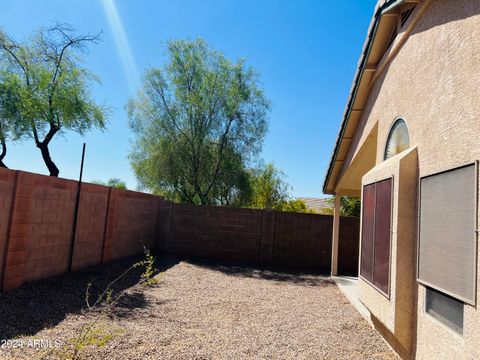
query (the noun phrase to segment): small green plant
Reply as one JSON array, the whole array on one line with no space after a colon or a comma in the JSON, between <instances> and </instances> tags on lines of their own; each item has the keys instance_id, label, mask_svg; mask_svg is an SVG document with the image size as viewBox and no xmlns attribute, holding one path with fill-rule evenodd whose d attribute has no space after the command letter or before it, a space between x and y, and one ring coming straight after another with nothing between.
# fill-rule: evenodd
<instances>
[{"instance_id":1,"label":"small green plant","mask_svg":"<svg viewBox=\"0 0 480 360\"><path fill-rule=\"evenodd\" d=\"M108 328L107 326L101 324L101 320L107 318L111 313L115 305L123 296L125 292L115 294L113 290L114 285L134 269L143 267L144 269L137 284L143 284L149 286L154 285L157 281L155 274L156 270L154 266L155 262L155 258L148 249L144 247L145 259L135 263L120 275L108 284L104 290L93 303L90 300L90 291L92 283L87 284L85 299L87 307L82 313L86 316L89 313L96 313L92 321L88 322L82 326L77 336L72 338L70 342L73 344L73 354L67 358L72 359L77 359L80 351L87 346L103 346L120 333L118 330Z\"/></svg>"},{"instance_id":2,"label":"small green plant","mask_svg":"<svg viewBox=\"0 0 480 360\"><path fill-rule=\"evenodd\" d=\"M120 328L113 328L103 323L97 323L91 327L87 327L84 332L80 338L80 342L78 339L72 339L76 351L80 351L88 346L103 347L111 340L116 336L122 333L124 331Z\"/></svg>"},{"instance_id":3,"label":"small green plant","mask_svg":"<svg viewBox=\"0 0 480 360\"><path fill-rule=\"evenodd\" d=\"M144 248L145 258L143 262L144 267L145 267L144 271L141 275L144 284L148 286L151 286L157 283L157 279L154 276L156 270L154 267L155 259L151 253L147 248Z\"/></svg>"}]
</instances>

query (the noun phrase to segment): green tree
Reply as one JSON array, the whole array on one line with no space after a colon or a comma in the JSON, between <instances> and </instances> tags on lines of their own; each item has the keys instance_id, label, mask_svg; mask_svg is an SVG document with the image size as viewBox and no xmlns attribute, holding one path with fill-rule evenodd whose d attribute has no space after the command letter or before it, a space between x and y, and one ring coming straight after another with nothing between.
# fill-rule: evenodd
<instances>
[{"instance_id":1,"label":"green tree","mask_svg":"<svg viewBox=\"0 0 480 360\"><path fill-rule=\"evenodd\" d=\"M284 203L288 201L290 186L286 180L285 175L282 171L277 169L273 164L270 163L266 165L254 170L251 177L251 190L252 194L251 196L250 207L261 209L275 209L280 210Z\"/></svg>"},{"instance_id":2,"label":"green tree","mask_svg":"<svg viewBox=\"0 0 480 360\"><path fill-rule=\"evenodd\" d=\"M50 28L42 28L33 36L21 43L8 36L4 31L0 31L0 50L4 67L2 71L11 74L11 79L1 85L19 100L13 110L3 114L8 121L15 124L18 137L28 136L33 138L37 147L40 151L51 176L58 176L59 170L51 158L49 144L56 134L71 130L82 134L94 127L103 129L105 126L106 108L97 104L92 98L90 91L90 85L98 79L94 75L81 66L82 60L82 55L86 52L88 44L96 44L99 40L99 36L77 35L71 26L63 24L57 24Z\"/></svg>"},{"instance_id":3,"label":"green tree","mask_svg":"<svg viewBox=\"0 0 480 360\"><path fill-rule=\"evenodd\" d=\"M111 178L105 182L101 180L92 180L91 182L94 184L96 184L110 187L115 188L122 189L126 190L127 188L126 183L120 179L118 178Z\"/></svg>"},{"instance_id":4,"label":"green tree","mask_svg":"<svg viewBox=\"0 0 480 360\"><path fill-rule=\"evenodd\" d=\"M13 120L18 117L19 108L21 100L19 94L19 85L16 81L15 76L3 70L0 70L0 143L1 147L0 158L0 167L7 167L3 161L7 154L7 140L15 140L21 137L23 127L21 125L18 121Z\"/></svg>"},{"instance_id":5,"label":"green tree","mask_svg":"<svg viewBox=\"0 0 480 360\"><path fill-rule=\"evenodd\" d=\"M300 199L291 199L284 203L283 204L278 210L289 212L306 213L312 213L312 214L316 213L316 211L311 209L308 209L305 203L305 202Z\"/></svg>"},{"instance_id":6,"label":"green tree","mask_svg":"<svg viewBox=\"0 0 480 360\"><path fill-rule=\"evenodd\" d=\"M187 41L168 41L167 48L168 62L161 68L152 68L145 71L142 89L129 102L127 107L131 125L135 138L135 144L130 156L131 162L141 187L163 195L172 200L200 204L239 205L245 198L248 191L248 165L260 151L267 128L267 118L269 104L259 83L257 74L241 59L233 63L221 53L211 48L203 40Z\"/></svg>"},{"instance_id":7,"label":"green tree","mask_svg":"<svg viewBox=\"0 0 480 360\"><path fill-rule=\"evenodd\" d=\"M361 210L361 202L359 198L354 197L342 196L340 202L340 216L348 216L359 217ZM322 209L321 213L328 214L333 214L333 208L335 200L335 197L331 197L328 201L331 207Z\"/></svg>"},{"instance_id":8,"label":"green tree","mask_svg":"<svg viewBox=\"0 0 480 360\"><path fill-rule=\"evenodd\" d=\"M268 209L291 212L314 213L314 211L308 209L305 203L299 199L292 199L289 194L291 187L287 182L285 174L271 163L261 166L251 172L250 181L250 200L248 206L252 208L264 209Z\"/></svg>"}]
</instances>

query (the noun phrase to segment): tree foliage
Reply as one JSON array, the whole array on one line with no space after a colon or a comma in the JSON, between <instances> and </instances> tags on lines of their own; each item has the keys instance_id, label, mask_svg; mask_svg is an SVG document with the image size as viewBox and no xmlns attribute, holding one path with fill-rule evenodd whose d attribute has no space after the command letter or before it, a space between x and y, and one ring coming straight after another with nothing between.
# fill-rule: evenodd
<instances>
[{"instance_id":1,"label":"tree foliage","mask_svg":"<svg viewBox=\"0 0 480 360\"><path fill-rule=\"evenodd\" d=\"M299 199L290 199L282 204L282 206L277 210L289 212L306 213L316 213L316 211L312 209L309 209L303 200Z\"/></svg>"},{"instance_id":2,"label":"tree foliage","mask_svg":"<svg viewBox=\"0 0 480 360\"><path fill-rule=\"evenodd\" d=\"M344 196L342 196L340 202L340 216L346 216L359 217L361 210L361 202L359 198ZM333 214L333 208L335 200L335 196L327 200L331 206L331 207L323 209L321 213L329 214Z\"/></svg>"},{"instance_id":3,"label":"tree foliage","mask_svg":"<svg viewBox=\"0 0 480 360\"><path fill-rule=\"evenodd\" d=\"M2 119L12 125L4 131L13 130L15 139L26 137L33 138L51 175L58 176L59 170L51 158L48 146L55 135L70 130L83 134L92 127L105 128L106 108L97 104L91 97L90 88L91 83L97 81L96 77L82 66L82 55L86 52L88 44L96 44L99 40L99 36L78 35L70 25L57 24L50 28L42 28L33 36L22 42L18 42L4 32L0 30L0 52L1 56L0 85L0 101L2 105ZM4 143L7 136L3 135Z\"/></svg>"},{"instance_id":4,"label":"tree foliage","mask_svg":"<svg viewBox=\"0 0 480 360\"><path fill-rule=\"evenodd\" d=\"M91 182L94 184L96 184L110 187L115 188L122 189L126 190L127 188L126 183L120 179L118 178L111 178L105 182L101 180L92 180Z\"/></svg>"},{"instance_id":5,"label":"tree foliage","mask_svg":"<svg viewBox=\"0 0 480 360\"><path fill-rule=\"evenodd\" d=\"M299 199L292 199L289 194L291 187L287 181L284 173L280 170L276 168L273 164L269 163L252 171L250 189L251 187L251 194L250 201L248 206L253 208L264 209L269 209L281 211L296 212L306 212L313 213L314 211L308 209L303 201Z\"/></svg>"},{"instance_id":6,"label":"tree foliage","mask_svg":"<svg viewBox=\"0 0 480 360\"><path fill-rule=\"evenodd\" d=\"M257 169L252 172L251 188L252 194L251 196L250 207L262 209L277 209L288 200L290 187L286 180L285 175L282 171L276 169L274 165L270 163Z\"/></svg>"},{"instance_id":7,"label":"tree foliage","mask_svg":"<svg viewBox=\"0 0 480 360\"><path fill-rule=\"evenodd\" d=\"M247 66L244 59L233 62L201 40L189 41L170 41L167 45L168 61L162 68L149 68L144 75L142 88L134 98L130 99L127 107L131 126L135 136L135 142L130 158L140 186L161 194L172 200L198 204L213 204L238 206L245 202L249 193L249 175L247 168L261 148L267 128L267 118L269 104L259 83L258 76L251 67Z\"/></svg>"},{"instance_id":8,"label":"tree foliage","mask_svg":"<svg viewBox=\"0 0 480 360\"><path fill-rule=\"evenodd\" d=\"M18 115L20 103L21 100L19 94L19 85L16 80L15 76L6 71L1 70L1 62L0 65L0 143L1 147L0 158L0 167L7 167L3 161L7 153L7 141L12 140L16 140L21 137L23 126L17 121L12 121L12 119L19 118Z\"/></svg>"}]
</instances>

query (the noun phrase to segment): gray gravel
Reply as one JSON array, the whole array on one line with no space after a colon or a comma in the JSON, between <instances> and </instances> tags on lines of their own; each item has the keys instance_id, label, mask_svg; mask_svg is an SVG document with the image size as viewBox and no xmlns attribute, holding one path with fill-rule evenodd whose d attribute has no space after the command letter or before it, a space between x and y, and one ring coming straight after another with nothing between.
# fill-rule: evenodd
<instances>
[{"instance_id":1,"label":"gray gravel","mask_svg":"<svg viewBox=\"0 0 480 360\"><path fill-rule=\"evenodd\" d=\"M125 295L116 308L113 315L99 322L95 333L101 344L85 346L79 353L79 359L398 359L378 335L356 311L329 278L315 275L268 270L260 270L239 266L228 266L182 262L176 263L169 259L173 267L158 275L158 283L152 287L138 285L126 288ZM22 341L30 339L47 339L60 342L62 346L56 349L41 350L30 347L13 349L0 349L0 358L28 359L35 358L57 359L70 357L71 343L85 322L91 322L95 314L85 316L75 307L75 311L69 310L55 322L49 325L42 322L43 329L38 329L38 324L21 332L12 324L4 336ZM22 289L9 295L11 303L28 290ZM30 288L31 293L41 291L42 281ZM0 321L2 308L8 305L8 299L0 299ZM83 287L85 281L73 281L67 284L81 283ZM66 277L81 277L86 275L73 274ZM109 273L99 267L98 272ZM56 281L68 281L64 277ZM43 292L53 296L49 290ZM79 292L72 295L78 297Z\"/></svg>"}]
</instances>

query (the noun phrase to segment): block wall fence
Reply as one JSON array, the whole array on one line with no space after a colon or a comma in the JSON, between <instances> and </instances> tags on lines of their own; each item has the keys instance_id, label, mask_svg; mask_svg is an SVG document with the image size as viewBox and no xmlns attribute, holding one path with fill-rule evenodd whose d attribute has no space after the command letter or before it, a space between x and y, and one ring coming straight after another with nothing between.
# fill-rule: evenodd
<instances>
[{"instance_id":1,"label":"block wall fence","mask_svg":"<svg viewBox=\"0 0 480 360\"><path fill-rule=\"evenodd\" d=\"M0 168L0 290L5 291L14 289L26 282L49 277L141 253L144 246L177 255L224 260L240 261L258 264L310 268L326 272L330 272L331 250L332 217L325 215L286 213L272 211L178 204L163 200L160 196L86 183L81 184L76 230L73 238L75 209L79 185L77 181ZM355 275L358 267L359 218L340 218L339 272Z\"/></svg>"},{"instance_id":2,"label":"block wall fence","mask_svg":"<svg viewBox=\"0 0 480 360\"><path fill-rule=\"evenodd\" d=\"M307 268L329 273L331 268L332 238L333 217L329 215L279 212L267 210L241 209L211 206L202 206L173 203L165 200L161 202L159 212L160 218L157 248L162 251L179 255L271 265ZM354 217L341 217L340 222L340 238L338 270L340 274L356 275L358 271L359 227L359 219Z\"/></svg>"},{"instance_id":3,"label":"block wall fence","mask_svg":"<svg viewBox=\"0 0 480 360\"><path fill-rule=\"evenodd\" d=\"M80 197L75 240L72 252L75 207L78 190L78 182L70 180L0 168L0 288L5 291L16 288L25 282L49 277L67 272L72 258L72 271L143 252L143 246L154 247L155 240L160 197L147 194L86 183L82 183Z\"/></svg>"}]
</instances>

